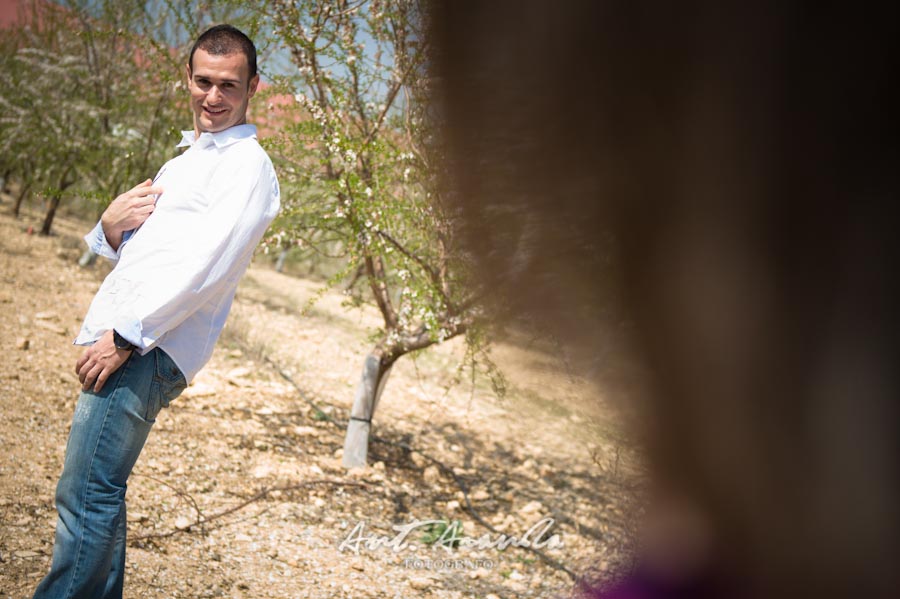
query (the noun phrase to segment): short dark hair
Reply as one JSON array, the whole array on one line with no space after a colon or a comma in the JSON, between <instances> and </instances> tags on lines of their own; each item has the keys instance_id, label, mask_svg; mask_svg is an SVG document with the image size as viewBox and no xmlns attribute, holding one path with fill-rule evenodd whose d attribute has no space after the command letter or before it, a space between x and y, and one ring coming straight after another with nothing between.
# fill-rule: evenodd
<instances>
[{"instance_id":1,"label":"short dark hair","mask_svg":"<svg viewBox=\"0 0 900 599\"><path fill-rule=\"evenodd\" d=\"M189 65L193 71L193 57L196 50L201 49L210 54L221 56L241 52L246 56L249 68L249 76L251 80L257 73L257 60L256 48L248 36L232 25L220 24L211 27L202 33L195 42L190 52Z\"/></svg>"}]
</instances>

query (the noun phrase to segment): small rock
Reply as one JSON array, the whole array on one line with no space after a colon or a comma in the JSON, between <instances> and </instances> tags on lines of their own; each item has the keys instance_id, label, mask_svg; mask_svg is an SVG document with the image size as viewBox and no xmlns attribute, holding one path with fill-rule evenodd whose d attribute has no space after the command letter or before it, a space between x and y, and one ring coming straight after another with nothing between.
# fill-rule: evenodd
<instances>
[{"instance_id":1,"label":"small rock","mask_svg":"<svg viewBox=\"0 0 900 599\"><path fill-rule=\"evenodd\" d=\"M13 552L13 557L24 558L28 558L39 557L41 554L37 552L29 550L18 550Z\"/></svg>"},{"instance_id":2,"label":"small rock","mask_svg":"<svg viewBox=\"0 0 900 599\"><path fill-rule=\"evenodd\" d=\"M365 477L368 473L368 469L364 466L360 467L352 467L347 469L346 474L347 477L357 479Z\"/></svg>"},{"instance_id":3,"label":"small rock","mask_svg":"<svg viewBox=\"0 0 900 599\"><path fill-rule=\"evenodd\" d=\"M531 501L518 510L518 514L524 518L529 518L541 513L543 506L540 502L536 501Z\"/></svg>"},{"instance_id":4,"label":"small rock","mask_svg":"<svg viewBox=\"0 0 900 599\"><path fill-rule=\"evenodd\" d=\"M250 382L243 379L252 373L251 369L245 366L238 367L231 370L226 374L226 378L230 384L237 386L247 386L251 384Z\"/></svg>"},{"instance_id":5,"label":"small rock","mask_svg":"<svg viewBox=\"0 0 900 599\"><path fill-rule=\"evenodd\" d=\"M514 517L510 514L499 513L491 520L494 524L494 528L499 531L504 532L516 523Z\"/></svg>"},{"instance_id":6,"label":"small rock","mask_svg":"<svg viewBox=\"0 0 900 599\"><path fill-rule=\"evenodd\" d=\"M192 521L188 518L184 516L180 516L182 517L177 518L175 523L175 527L179 530L187 530L192 526Z\"/></svg>"},{"instance_id":7,"label":"small rock","mask_svg":"<svg viewBox=\"0 0 900 599\"><path fill-rule=\"evenodd\" d=\"M440 479L440 474L439 470L436 466L433 465L426 467L423 473L423 478L426 483L432 484L438 482Z\"/></svg>"},{"instance_id":8,"label":"small rock","mask_svg":"<svg viewBox=\"0 0 900 599\"><path fill-rule=\"evenodd\" d=\"M30 346L30 340L24 337L16 338L16 348L22 350L28 350Z\"/></svg>"},{"instance_id":9,"label":"small rock","mask_svg":"<svg viewBox=\"0 0 900 599\"><path fill-rule=\"evenodd\" d=\"M423 577L416 577L408 579L409 586L417 590L426 590L430 589L433 585L433 581L431 579Z\"/></svg>"},{"instance_id":10,"label":"small rock","mask_svg":"<svg viewBox=\"0 0 900 599\"><path fill-rule=\"evenodd\" d=\"M34 318L40 320L57 320L57 314L51 311L46 311L44 312L40 312L34 315Z\"/></svg>"},{"instance_id":11,"label":"small rock","mask_svg":"<svg viewBox=\"0 0 900 599\"><path fill-rule=\"evenodd\" d=\"M512 591L518 595L522 594L526 591L526 587L522 582L515 580L511 580L507 579L501 584L505 587Z\"/></svg>"},{"instance_id":12,"label":"small rock","mask_svg":"<svg viewBox=\"0 0 900 599\"><path fill-rule=\"evenodd\" d=\"M67 331L65 328L51 322L44 320L37 320L33 323L40 328L62 335L66 335Z\"/></svg>"},{"instance_id":13,"label":"small rock","mask_svg":"<svg viewBox=\"0 0 900 599\"><path fill-rule=\"evenodd\" d=\"M300 436L308 436L317 437L319 434L319 430L314 427L308 426L296 426L292 429L294 434Z\"/></svg>"},{"instance_id":14,"label":"small rock","mask_svg":"<svg viewBox=\"0 0 900 599\"><path fill-rule=\"evenodd\" d=\"M216 389L210 385L202 383L195 383L189 386L182 394L183 397L188 398L194 398L215 395L216 393Z\"/></svg>"},{"instance_id":15,"label":"small rock","mask_svg":"<svg viewBox=\"0 0 900 599\"><path fill-rule=\"evenodd\" d=\"M247 376L253 371L249 367L243 366L242 367L238 367L231 370L226 375L231 378L239 378Z\"/></svg>"},{"instance_id":16,"label":"small rock","mask_svg":"<svg viewBox=\"0 0 900 599\"><path fill-rule=\"evenodd\" d=\"M271 476L275 473L275 469L271 465L265 464L258 464L251 472L251 476L258 479L266 477Z\"/></svg>"},{"instance_id":17,"label":"small rock","mask_svg":"<svg viewBox=\"0 0 900 599\"><path fill-rule=\"evenodd\" d=\"M478 501L482 501L486 500L490 498L490 494L486 490L482 489L478 489L470 496L472 500Z\"/></svg>"}]
</instances>

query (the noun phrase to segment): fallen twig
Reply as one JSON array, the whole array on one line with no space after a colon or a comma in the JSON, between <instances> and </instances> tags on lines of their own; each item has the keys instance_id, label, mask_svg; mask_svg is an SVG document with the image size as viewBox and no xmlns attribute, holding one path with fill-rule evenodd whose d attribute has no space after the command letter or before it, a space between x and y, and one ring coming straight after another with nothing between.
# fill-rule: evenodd
<instances>
[{"instance_id":1,"label":"fallen twig","mask_svg":"<svg viewBox=\"0 0 900 599\"><path fill-rule=\"evenodd\" d=\"M180 533L188 532L192 527L200 525L204 531L203 525L238 511L276 491L291 491L318 485L327 485L347 487L369 488L368 484L361 482L344 481L329 479L314 479L293 484L270 487L265 487L251 497L236 505L206 517L198 516L188 527L171 529L165 532L145 534L132 538L133 541L170 537ZM199 510L197 514L202 514Z\"/></svg>"}]
</instances>

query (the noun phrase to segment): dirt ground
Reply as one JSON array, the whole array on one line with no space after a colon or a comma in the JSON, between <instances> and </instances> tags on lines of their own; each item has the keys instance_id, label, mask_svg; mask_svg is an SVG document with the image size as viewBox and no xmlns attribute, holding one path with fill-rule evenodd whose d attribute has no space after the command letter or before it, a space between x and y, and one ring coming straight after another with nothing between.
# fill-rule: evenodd
<instances>
[{"instance_id":1,"label":"dirt ground","mask_svg":"<svg viewBox=\"0 0 900 599\"><path fill-rule=\"evenodd\" d=\"M395 364L376 414L368 468L348 473L341 467L342 429L370 342L366 338L379 319L375 310L344 308L339 292L325 294L306 317L297 315L319 285L254 266L242 282L229 322L212 360L183 395L160 414L129 484L126 596L153 598L231 597L236 598L434 597L457 598L567 597L574 589L573 575L604 579L629 566L634 463L600 388L568 373L557 358L521 344L499 343L492 354L511 382L510 394L502 401L493 396L485 377L456 372L465 346L459 338ZM49 567L56 514L52 500L79 385L73 367L80 350L71 343L108 266L81 269L76 264L89 223L60 219L51 238L27 234L26 228L39 222L36 214L12 220L6 199L0 205L0 421L0 598L28 597ZM394 527L432 519L462 522L460 536L498 541L500 534L521 537L544 517L553 519L545 538L555 533L563 545L542 547L542 556L521 547L452 547L451 543L428 544L423 527L410 532L406 549L345 542L361 535L396 536Z\"/></svg>"}]
</instances>

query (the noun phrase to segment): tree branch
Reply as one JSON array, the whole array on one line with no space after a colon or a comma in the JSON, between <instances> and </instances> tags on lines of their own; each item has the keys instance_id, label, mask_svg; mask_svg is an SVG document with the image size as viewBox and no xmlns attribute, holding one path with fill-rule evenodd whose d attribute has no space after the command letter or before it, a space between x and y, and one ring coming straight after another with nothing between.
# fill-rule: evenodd
<instances>
[{"instance_id":1,"label":"tree branch","mask_svg":"<svg viewBox=\"0 0 900 599\"><path fill-rule=\"evenodd\" d=\"M429 276L435 288L441 295L444 300L447 307L451 312L455 312L452 308L453 304L442 283L439 273L422 259L407 249L394 238L384 231L377 229L376 233L394 246L400 252L421 266Z\"/></svg>"},{"instance_id":2,"label":"tree branch","mask_svg":"<svg viewBox=\"0 0 900 599\"><path fill-rule=\"evenodd\" d=\"M426 41L419 49L414 58L407 67L400 78L391 89L388 95L383 109L376 120L372 129L363 141L362 147L366 147L377 132L378 132L399 91L412 71L418 64L419 60L428 44Z\"/></svg>"}]
</instances>

